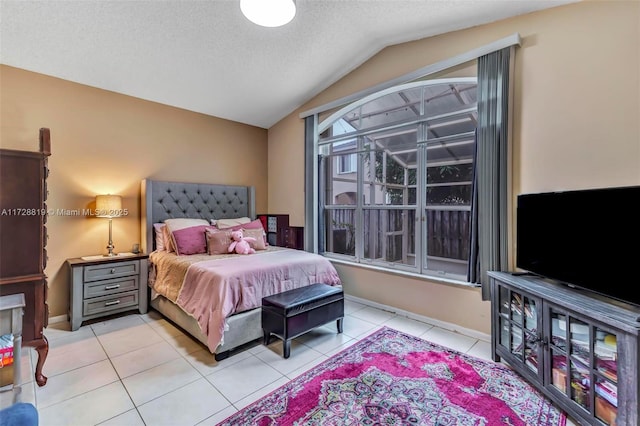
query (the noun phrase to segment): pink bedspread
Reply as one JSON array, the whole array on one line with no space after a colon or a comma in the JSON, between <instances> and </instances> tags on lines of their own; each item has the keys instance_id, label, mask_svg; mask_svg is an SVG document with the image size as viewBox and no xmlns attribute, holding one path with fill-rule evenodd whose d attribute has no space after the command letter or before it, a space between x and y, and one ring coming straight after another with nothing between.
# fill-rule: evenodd
<instances>
[{"instance_id":1,"label":"pink bedspread","mask_svg":"<svg viewBox=\"0 0 640 426\"><path fill-rule=\"evenodd\" d=\"M290 249L277 249L250 255L200 261L189 266L177 298L177 304L185 311L196 319L203 333L207 336L209 349L213 352L221 342L225 326L225 318L233 314L259 307L263 297L315 283L324 283L330 285L341 285L340 279L333 265L325 258L316 254Z\"/></svg>"}]
</instances>

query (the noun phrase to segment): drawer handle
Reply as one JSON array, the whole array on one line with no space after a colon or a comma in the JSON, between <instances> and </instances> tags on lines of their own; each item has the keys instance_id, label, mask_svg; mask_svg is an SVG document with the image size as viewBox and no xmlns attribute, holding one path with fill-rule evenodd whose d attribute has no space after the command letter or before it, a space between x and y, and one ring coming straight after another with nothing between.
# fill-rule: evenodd
<instances>
[{"instance_id":1,"label":"drawer handle","mask_svg":"<svg viewBox=\"0 0 640 426\"><path fill-rule=\"evenodd\" d=\"M120 303L120 300L117 300L113 301L107 302L106 301L105 306L109 306L116 305Z\"/></svg>"},{"instance_id":2,"label":"drawer handle","mask_svg":"<svg viewBox=\"0 0 640 426\"><path fill-rule=\"evenodd\" d=\"M116 271L115 267L114 269L113 267L110 271L111 274L114 274Z\"/></svg>"},{"instance_id":3,"label":"drawer handle","mask_svg":"<svg viewBox=\"0 0 640 426\"><path fill-rule=\"evenodd\" d=\"M105 290L107 290L116 289L120 287L120 284L115 284L117 285L113 285L105 286Z\"/></svg>"}]
</instances>

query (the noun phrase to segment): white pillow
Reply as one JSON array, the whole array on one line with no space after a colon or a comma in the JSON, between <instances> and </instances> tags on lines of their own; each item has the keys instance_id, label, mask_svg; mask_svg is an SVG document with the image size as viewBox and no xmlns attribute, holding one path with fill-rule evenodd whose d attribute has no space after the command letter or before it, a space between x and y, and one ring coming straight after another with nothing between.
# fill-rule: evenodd
<instances>
[{"instance_id":1,"label":"white pillow","mask_svg":"<svg viewBox=\"0 0 640 426\"><path fill-rule=\"evenodd\" d=\"M217 219L216 224L216 225L218 229L222 229L229 228L235 226L249 223L252 220L248 217L239 217L241 218L221 219Z\"/></svg>"},{"instance_id":2,"label":"white pillow","mask_svg":"<svg viewBox=\"0 0 640 426\"><path fill-rule=\"evenodd\" d=\"M171 232L178 230L187 228L195 226L205 225L209 225L208 221L204 219L180 218L172 218L170 219L166 219L164 222L169 228Z\"/></svg>"}]
</instances>

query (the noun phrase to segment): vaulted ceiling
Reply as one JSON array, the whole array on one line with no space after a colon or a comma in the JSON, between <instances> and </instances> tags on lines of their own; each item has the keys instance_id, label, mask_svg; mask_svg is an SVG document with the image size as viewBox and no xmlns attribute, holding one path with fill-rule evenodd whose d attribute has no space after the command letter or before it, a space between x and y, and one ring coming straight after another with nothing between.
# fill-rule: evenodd
<instances>
[{"instance_id":1,"label":"vaulted ceiling","mask_svg":"<svg viewBox=\"0 0 640 426\"><path fill-rule=\"evenodd\" d=\"M0 0L0 63L127 95L265 128L272 125L387 46L490 22L513 16L572 2L567 0L297 0L297 13L292 23L276 28L260 27L246 20L240 11L239 0L135 0L35 1Z\"/></svg>"}]
</instances>

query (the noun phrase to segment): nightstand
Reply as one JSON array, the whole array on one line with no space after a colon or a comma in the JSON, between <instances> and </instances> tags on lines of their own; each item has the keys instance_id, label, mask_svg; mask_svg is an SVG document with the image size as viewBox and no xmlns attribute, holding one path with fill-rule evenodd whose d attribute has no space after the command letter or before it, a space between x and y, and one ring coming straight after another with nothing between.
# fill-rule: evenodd
<instances>
[{"instance_id":1,"label":"nightstand","mask_svg":"<svg viewBox=\"0 0 640 426\"><path fill-rule=\"evenodd\" d=\"M144 254L136 255L123 255L112 257L101 257L93 256L88 259L76 258L66 260L70 270L70 305L69 314L72 332L77 330L84 321L136 309L142 314L146 313L148 308L148 290L147 286L148 268L148 255Z\"/></svg>"}]
</instances>

